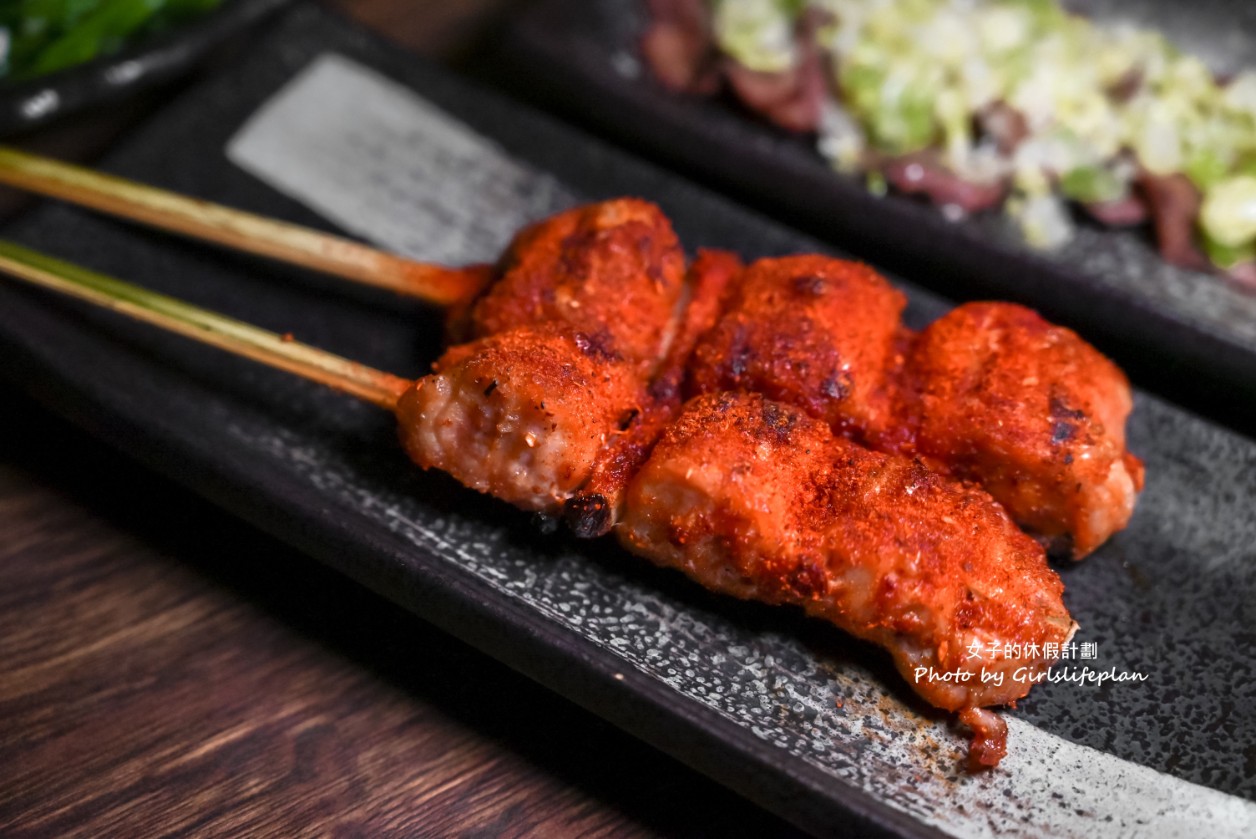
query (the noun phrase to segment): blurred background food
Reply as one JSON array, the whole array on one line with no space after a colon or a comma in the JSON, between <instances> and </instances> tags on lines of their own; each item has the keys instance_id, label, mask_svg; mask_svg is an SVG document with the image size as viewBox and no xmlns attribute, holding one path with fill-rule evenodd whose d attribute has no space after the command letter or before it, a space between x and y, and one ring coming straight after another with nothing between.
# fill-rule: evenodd
<instances>
[{"instance_id":1,"label":"blurred background food","mask_svg":"<svg viewBox=\"0 0 1256 839\"><path fill-rule=\"evenodd\" d=\"M127 44L203 15L220 6L223 0L9 0L0 3L0 79L24 80L56 72L116 52Z\"/></svg>"},{"instance_id":2,"label":"blurred background food","mask_svg":"<svg viewBox=\"0 0 1256 839\"><path fill-rule=\"evenodd\" d=\"M870 189L923 195L954 217L1000 206L1016 220L1027 243L1040 248L1056 247L1069 240L1080 216L1112 228L1152 224L1163 258L1182 267L1215 270L1256 288L1256 69L1219 77L1200 58L1180 51L1159 32L1126 23L1093 21L1063 9L1056 0L649 0L653 23L641 46L658 79L672 89L703 93L728 89L747 107L785 129L815 134L819 151L836 169L865 176Z\"/></svg>"}]
</instances>

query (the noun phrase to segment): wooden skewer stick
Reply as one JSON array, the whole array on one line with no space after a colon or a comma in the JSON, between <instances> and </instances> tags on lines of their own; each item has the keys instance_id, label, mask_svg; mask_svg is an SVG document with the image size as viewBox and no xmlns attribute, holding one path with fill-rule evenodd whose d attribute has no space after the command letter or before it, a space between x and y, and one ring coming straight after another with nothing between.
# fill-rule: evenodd
<instances>
[{"instance_id":1,"label":"wooden skewer stick","mask_svg":"<svg viewBox=\"0 0 1256 839\"><path fill-rule=\"evenodd\" d=\"M0 183L84 206L186 236L204 240L419 298L440 307L470 300L490 278L488 266L457 268L421 263L360 244L352 240L186 196L7 147L0 147Z\"/></svg>"},{"instance_id":2,"label":"wooden skewer stick","mask_svg":"<svg viewBox=\"0 0 1256 839\"><path fill-rule=\"evenodd\" d=\"M20 280L78 298L218 348L301 376L389 410L394 410L400 395L412 385L411 381L358 363L242 322L39 253L8 242L0 241L0 270Z\"/></svg>"}]
</instances>

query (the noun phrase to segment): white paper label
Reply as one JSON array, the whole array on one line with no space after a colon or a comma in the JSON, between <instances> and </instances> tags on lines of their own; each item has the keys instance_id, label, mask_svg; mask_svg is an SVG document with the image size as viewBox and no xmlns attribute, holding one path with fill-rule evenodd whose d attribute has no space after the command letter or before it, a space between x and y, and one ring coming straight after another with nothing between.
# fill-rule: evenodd
<instances>
[{"instance_id":1,"label":"white paper label","mask_svg":"<svg viewBox=\"0 0 1256 839\"><path fill-rule=\"evenodd\" d=\"M225 153L232 162L346 230L385 248L416 259L449 264L492 261L520 227L575 202L554 178L517 164L502 149L408 89L338 54L321 55L254 114L230 141Z\"/></svg>"}]
</instances>

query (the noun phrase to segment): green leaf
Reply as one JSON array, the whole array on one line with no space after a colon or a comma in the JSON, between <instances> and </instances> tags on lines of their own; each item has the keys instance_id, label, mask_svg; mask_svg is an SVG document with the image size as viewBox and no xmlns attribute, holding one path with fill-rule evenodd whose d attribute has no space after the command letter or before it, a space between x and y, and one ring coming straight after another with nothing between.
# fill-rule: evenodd
<instances>
[{"instance_id":1,"label":"green leaf","mask_svg":"<svg viewBox=\"0 0 1256 839\"><path fill-rule=\"evenodd\" d=\"M1204 150L1187 160L1184 166L1184 172L1201 192L1205 192L1213 185L1226 178L1230 172L1230 168L1226 161L1213 151L1209 150Z\"/></svg>"},{"instance_id":2,"label":"green leaf","mask_svg":"<svg viewBox=\"0 0 1256 839\"><path fill-rule=\"evenodd\" d=\"M1205 233L1201 233L1200 237L1204 252L1212 263L1219 268L1227 270L1245 262L1256 260L1256 241L1237 246L1229 246L1218 242L1212 239Z\"/></svg>"},{"instance_id":3,"label":"green leaf","mask_svg":"<svg viewBox=\"0 0 1256 839\"><path fill-rule=\"evenodd\" d=\"M130 41L166 26L204 14L220 5L222 0L22 0L16 3L20 24L16 26L5 69L15 78L29 78L55 72L118 50ZM0 3L0 21L4 20L6 6Z\"/></svg>"},{"instance_id":4,"label":"green leaf","mask_svg":"<svg viewBox=\"0 0 1256 839\"><path fill-rule=\"evenodd\" d=\"M1120 199L1125 193L1125 187L1121 182L1109 169L1099 166L1078 167L1065 174L1060 180L1060 189L1063 194L1074 200L1085 203L1100 203Z\"/></svg>"}]
</instances>

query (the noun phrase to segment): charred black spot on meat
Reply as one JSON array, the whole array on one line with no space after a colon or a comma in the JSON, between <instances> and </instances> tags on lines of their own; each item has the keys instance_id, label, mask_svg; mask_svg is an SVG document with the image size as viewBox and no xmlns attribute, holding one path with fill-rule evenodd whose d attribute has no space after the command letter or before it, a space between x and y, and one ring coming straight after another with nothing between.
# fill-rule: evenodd
<instances>
[{"instance_id":1,"label":"charred black spot on meat","mask_svg":"<svg viewBox=\"0 0 1256 839\"><path fill-rule=\"evenodd\" d=\"M614 349L612 337L606 332L600 329L598 332L592 333L578 332L574 334L573 340L577 348L587 357L607 361L618 361L622 359Z\"/></svg>"},{"instance_id":2,"label":"charred black spot on meat","mask_svg":"<svg viewBox=\"0 0 1256 839\"><path fill-rule=\"evenodd\" d=\"M1077 423L1088 418L1084 411L1072 409L1060 398L1053 395L1050 400L1049 406L1052 432L1051 445L1059 445L1074 439L1077 435L1078 427Z\"/></svg>"},{"instance_id":3,"label":"charred black spot on meat","mask_svg":"<svg viewBox=\"0 0 1256 839\"><path fill-rule=\"evenodd\" d=\"M1077 429L1075 424L1061 420L1053 420L1052 425L1051 445L1059 445L1073 439L1076 435Z\"/></svg>"},{"instance_id":4,"label":"charred black spot on meat","mask_svg":"<svg viewBox=\"0 0 1256 839\"><path fill-rule=\"evenodd\" d=\"M1083 410L1072 409L1059 397L1053 395L1050 399L1049 408L1051 417L1054 419L1069 420L1082 420L1086 419L1086 414Z\"/></svg>"},{"instance_id":5,"label":"charred black spot on meat","mask_svg":"<svg viewBox=\"0 0 1256 839\"><path fill-rule=\"evenodd\" d=\"M790 433L798 422L798 415L775 402L765 401L761 410L762 432L764 436L771 436L781 445L789 443Z\"/></svg>"},{"instance_id":6,"label":"charred black spot on meat","mask_svg":"<svg viewBox=\"0 0 1256 839\"><path fill-rule=\"evenodd\" d=\"M720 393L715 405L715 411L718 413L726 413L732 409L737 405L739 400L737 394L728 391Z\"/></svg>"},{"instance_id":7,"label":"charred black spot on meat","mask_svg":"<svg viewBox=\"0 0 1256 839\"><path fill-rule=\"evenodd\" d=\"M743 325L739 325L733 334L728 353L726 369L733 380L739 379L746 373L753 358L753 351L749 343L748 329Z\"/></svg>"},{"instance_id":8,"label":"charred black spot on meat","mask_svg":"<svg viewBox=\"0 0 1256 839\"><path fill-rule=\"evenodd\" d=\"M840 400L847 398L851 391L852 384L849 373L842 371L838 371L824 379L821 383L820 388L822 395L831 399Z\"/></svg>"},{"instance_id":9,"label":"charred black spot on meat","mask_svg":"<svg viewBox=\"0 0 1256 839\"><path fill-rule=\"evenodd\" d=\"M485 397L489 396L498 388L498 382L495 378L485 389L483 392Z\"/></svg>"},{"instance_id":10,"label":"charred black spot on meat","mask_svg":"<svg viewBox=\"0 0 1256 839\"><path fill-rule=\"evenodd\" d=\"M796 294L807 297L818 297L824 294L828 289L828 282L822 277L814 275L803 275L794 278L791 283L793 289Z\"/></svg>"},{"instance_id":11,"label":"charred black spot on meat","mask_svg":"<svg viewBox=\"0 0 1256 839\"><path fill-rule=\"evenodd\" d=\"M655 257L657 242L653 233L645 233L636 240L636 247L640 261L644 268L646 275L656 287L662 288L671 285L660 261Z\"/></svg>"},{"instance_id":12,"label":"charred black spot on meat","mask_svg":"<svg viewBox=\"0 0 1256 839\"><path fill-rule=\"evenodd\" d=\"M580 538L594 538L604 535L611 529L611 507L605 496L599 493L578 494L567 500L564 506L563 517L574 534Z\"/></svg>"},{"instance_id":13,"label":"charred black spot on meat","mask_svg":"<svg viewBox=\"0 0 1256 839\"><path fill-rule=\"evenodd\" d=\"M805 556L799 558L797 565L790 571L786 579L786 584L793 592L802 597L810 597L823 594L827 588L827 575L823 564L816 558Z\"/></svg>"},{"instance_id":14,"label":"charred black spot on meat","mask_svg":"<svg viewBox=\"0 0 1256 839\"><path fill-rule=\"evenodd\" d=\"M627 430L637 418L641 414L638 408L632 408L621 418L618 424L618 428L621 432Z\"/></svg>"}]
</instances>

